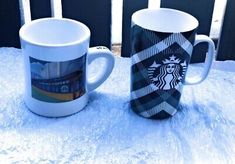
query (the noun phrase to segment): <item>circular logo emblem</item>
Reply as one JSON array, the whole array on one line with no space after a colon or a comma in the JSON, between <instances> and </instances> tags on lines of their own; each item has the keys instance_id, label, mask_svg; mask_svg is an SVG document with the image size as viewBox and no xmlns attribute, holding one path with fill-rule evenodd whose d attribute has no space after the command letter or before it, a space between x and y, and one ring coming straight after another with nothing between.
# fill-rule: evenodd
<instances>
[{"instance_id":1,"label":"circular logo emblem","mask_svg":"<svg viewBox=\"0 0 235 164\"><path fill-rule=\"evenodd\" d=\"M164 59L162 62L162 64L158 64L154 61L152 65L148 68L148 76L152 83L156 87L153 87L157 90L163 90L178 89L184 78L187 66L187 64L185 60L181 60L174 55L173 55L168 58L170 59Z\"/></svg>"}]
</instances>

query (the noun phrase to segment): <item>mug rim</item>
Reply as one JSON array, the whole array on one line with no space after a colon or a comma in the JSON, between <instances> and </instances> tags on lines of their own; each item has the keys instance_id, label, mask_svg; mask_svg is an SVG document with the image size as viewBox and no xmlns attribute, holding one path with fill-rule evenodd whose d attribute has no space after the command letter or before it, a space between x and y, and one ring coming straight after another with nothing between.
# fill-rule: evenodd
<instances>
[{"instance_id":1,"label":"mug rim","mask_svg":"<svg viewBox=\"0 0 235 164\"><path fill-rule=\"evenodd\" d=\"M49 47L64 47L71 46L83 43L84 42L87 40L89 41L89 39L91 35L90 29L83 23L72 19L66 18L58 18L50 17L48 18L41 18L37 19L25 24L20 28L19 33L20 39L25 42L36 46ZM57 20L72 23L77 25L83 28L85 32L83 36L79 38L74 41L65 43L53 44L42 43L34 41L31 39L26 37L25 34L26 30L30 28L31 28L31 26L41 22L50 21L52 20Z\"/></svg>"},{"instance_id":2,"label":"mug rim","mask_svg":"<svg viewBox=\"0 0 235 164\"><path fill-rule=\"evenodd\" d=\"M142 28L153 31L157 32L168 33L177 33L188 32L198 28L199 24L199 21L192 15L186 12L175 9L169 8L162 8L152 9L147 8L136 11L132 15L131 19L132 25L130 26L136 25L140 26ZM154 14L157 14L157 12L170 12L174 13L175 16L177 14L182 17L184 16L185 18L188 17L188 19L191 19L192 23L189 28L183 29L182 27L182 30L168 30L161 28L154 27L150 27L146 24L141 22L139 19L141 19L140 16L145 14L149 12L154 12ZM149 18L149 15L148 16Z\"/></svg>"}]
</instances>

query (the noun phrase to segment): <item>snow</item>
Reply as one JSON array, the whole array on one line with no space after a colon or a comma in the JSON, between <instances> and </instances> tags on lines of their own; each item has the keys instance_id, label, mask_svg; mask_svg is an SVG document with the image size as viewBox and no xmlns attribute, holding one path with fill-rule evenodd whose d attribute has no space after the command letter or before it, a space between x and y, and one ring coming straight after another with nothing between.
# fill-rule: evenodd
<instances>
[{"instance_id":1,"label":"snow","mask_svg":"<svg viewBox=\"0 0 235 164\"><path fill-rule=\"evenodd\" d=\"M130 58L125 58L115 57L116 64L113 72L107 81L95 91L91 93L89 103L83 111L68 117L58 118L47 118L36 115L30 112L26 107L22 99L24 91L23 57L20 49L10 48L0 48L0 142L0 163L11 163L15 162L26 163L50 163L54 162L59 163L71 162L78 163L147 163L187 163L198 162L211 163L235 163L235 102L234 98L235 94L235 61L214 62L213 68L208 77L203 83L193 86L185 86L179 110L174 117L162 121L156 120L151 120L140 117L130 110L129 106ZM190 74L197 74L202 71L202 64L190 65ZM100 68L98 60L97 63L93 63L91 67L90 73L94 72Z\"/></svg>"}]
</instances>

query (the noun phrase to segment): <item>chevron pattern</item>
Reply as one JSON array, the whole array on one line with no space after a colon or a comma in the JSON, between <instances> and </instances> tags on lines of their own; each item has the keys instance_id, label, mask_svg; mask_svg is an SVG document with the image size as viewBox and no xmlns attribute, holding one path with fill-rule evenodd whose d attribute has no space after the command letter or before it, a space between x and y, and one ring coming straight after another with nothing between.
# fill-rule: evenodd
<instances>
[{"instance_id":1,"label":"chevron pattern","mask_svg":"<svg viewBox=\"0 0 235 164\"><path fill-rule=\"evenodd\" d=\"M132 28L132 52L131 59L132 63L131 70L131 108L138 114L147 118L163 118L171 116L175 114L180 100L183 83L184 82L188 64L192 53L195 36L195 30L182 33L162 33L148 30L142 28L135 24Z\"/></svg>"}]
</instances>

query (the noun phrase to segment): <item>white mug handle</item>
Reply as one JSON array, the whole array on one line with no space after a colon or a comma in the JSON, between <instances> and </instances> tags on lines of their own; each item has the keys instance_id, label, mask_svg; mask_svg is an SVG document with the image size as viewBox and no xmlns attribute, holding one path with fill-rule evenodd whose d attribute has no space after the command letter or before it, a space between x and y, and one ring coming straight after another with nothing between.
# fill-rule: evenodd
<instances>
[{"instance_id":1,"label":"white mug handle","mask_svg":"<svg viewBox=\"0 0 235 164\"><path fill-rule=\"evenodd\" d=\"M214 58L215 52L215 47L214 43L208 36L204 35L196 35L195 42L194 46L195 46L199 43L203 42L207 42L209 46L208 48L208 52L206 56L204 69L202 73L201 74L201 75L194 77L187 78L186 76L185 83L187 85L192 85L201 83L204 79L205 80L208 75L209 72Z\"/></svg>"},{"instance_id":2,"label":"white mug handle","mask_svg":"<svg viewBox=\"0 0 235 164\"><path fill-rule=\"evenodd\" d=\"M99 46L95 47L89 48L87 56L88 60L88 65L92 63L95 60L99 58L104 58L105 60L105 62L103 72L102 72L98 75L87 79L87 88L88 92L92 91L98 87L108 78L112 71L114 66L114 58L112 52L107 48L103 46Z\"/></svg>"}]
</instances>

